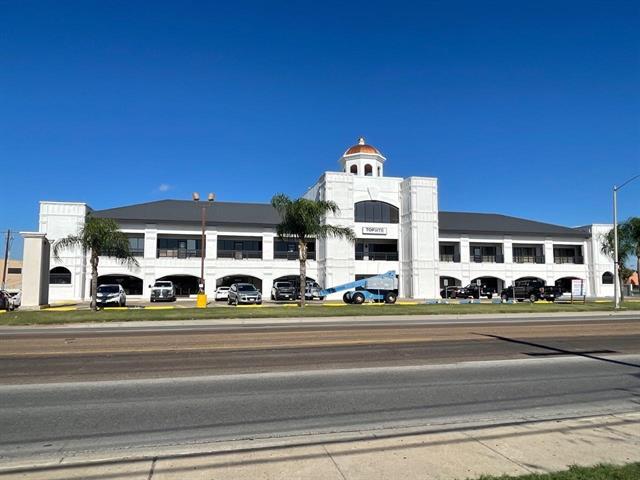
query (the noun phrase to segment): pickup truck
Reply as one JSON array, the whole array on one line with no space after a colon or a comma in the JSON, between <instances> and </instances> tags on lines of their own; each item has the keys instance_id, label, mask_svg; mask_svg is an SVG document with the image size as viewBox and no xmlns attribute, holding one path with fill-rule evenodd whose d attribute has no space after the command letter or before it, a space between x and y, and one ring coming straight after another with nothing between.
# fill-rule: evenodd
<instances>
[{"instance_id":1,"label":"pickup truck","mask_svg":"<svg viewBox=\"0 0 640 480\"><path fill-rule=\"evenodd\" d=\"M508 300L514 298L518 301L528 300L532 303L539 300L556 301L554 300L563 294L561 287L551 286L545 286L544 283L539 280L523 280L515 283L515 286L510 286L504 289L501 293L501 300Z\"/></svg>"},{"instance_id":2,"label":"pickup truck","mask_svg":"<svg viewBox=\"0 0 640 480\"><path fill-rule=\"evenodd\" d=\"M150 302L163 301L176 301L175 288L171 281L156 281L152 286L150 285L151 292L150 295Z\"/></svg>"},{"instance_id":3,"label":"pickup truck","mask_svg":"<svg viewBox=\"0 0 640 480\"><path fill-rule=\"evenodd\" d=\"M481 297L486 297L489 299L491 299L495 293L494 289L490 288L485 285L478 286L475 282L464 287L450 287L447 292L449 298L473 298L478 299ZM444 299L444 288L441 293L441 295Z\"/></svg>"}]
</instances>

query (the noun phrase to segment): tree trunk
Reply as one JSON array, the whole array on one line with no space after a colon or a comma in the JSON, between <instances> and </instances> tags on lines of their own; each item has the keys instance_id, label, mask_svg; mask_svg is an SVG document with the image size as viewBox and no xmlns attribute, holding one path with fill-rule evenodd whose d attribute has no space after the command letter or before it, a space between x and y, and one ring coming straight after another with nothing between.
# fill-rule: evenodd
<instances>
[{"instance_id":1,"label":"tree trunk","mask_svg":"<svg viewBox=\"0 0 640 480\"><path fill-rule=\"evenodd\" d=\"M91 266L91 278L90 293L91 297L90 308L95 311L97 310L97 294L98 272L98 265L99 257L92 251L90 260Z\"/></svg>"},{"instance_id":2,"label":"tree trunk","mask_svg":"<svg viewBox=\"0 0 640 480\"><path fill-rule=\"evenodd\" d=\"M305 297L306 291L306 270L307 250L307 246L305 241L301 240L299 242L299 251L300 273L300 293L301 297L300 302L300 307L304 308L306 301Z\"/></svg>"}]
</instances>

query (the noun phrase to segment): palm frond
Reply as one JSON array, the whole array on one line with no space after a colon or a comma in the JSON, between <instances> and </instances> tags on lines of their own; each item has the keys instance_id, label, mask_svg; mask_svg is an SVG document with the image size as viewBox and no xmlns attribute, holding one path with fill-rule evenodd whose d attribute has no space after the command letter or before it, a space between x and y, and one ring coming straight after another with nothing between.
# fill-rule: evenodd
<instances>
[{"instance_id":1,"label":"palm frond","mask_svg":"<svg viewBox=\"0 0 640 480\"><path fill-rule=\"evenodd\" d=\"M62 251L67 249L79 246L84 247L81 237L76 235L72 235L59 239L53 243L53 254L55 259L59 259Z\"/></svg>"}]
</instances>

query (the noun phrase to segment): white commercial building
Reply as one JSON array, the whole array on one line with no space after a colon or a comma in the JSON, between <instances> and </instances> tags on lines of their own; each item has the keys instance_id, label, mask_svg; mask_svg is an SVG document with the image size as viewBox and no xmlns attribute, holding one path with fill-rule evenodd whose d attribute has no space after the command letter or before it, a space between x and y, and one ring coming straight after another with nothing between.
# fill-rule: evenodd
<instances>
[{"instance_id":1,"label":"white commercial building","mask_svg":"<svg viewBox=\"0 0 640 480\"><path fill-rule=\"evenodd\" d=\"M442 285L465 285L481 277L483 284L497 291L523 277L535 277L568 289L572 279L583 279L589 296L609 296L613 295L612 261L600 253L601 235L612 227L604 225L570 228L496 214L443 212L438 209L438 180L430 177L384 177L386 159L378 150L361 140L340 157L341 172L324 172L305 198L331 200L338 204L340 212L325 219L329 223L352 227L358 236L355 243L340 239L320 239L309 248L308 277L327 287L391 270L398 272L399 296L422 299L439 297ZM197 293L201 264L201 206L189 200L164 200L96 211L84 203L41 201L39 231L52 241L78 232L88 214L115 219L130 239L130 246L139 263L138 267L127 268L108 256L99 258L100 283L121 282L130 295L149 296L149 285L159 279L173 279L179 295L191 295ZM298 276L297 243L277 238L278 213L268 204L214 202L206 207L205 258L205 292L211 295L217 286L238 281L249 281L268 294L275 279ZM88 299L90 270L86 256L79 250L70 250L51 260L49 302Z\"/></svg>"}]
</instances>

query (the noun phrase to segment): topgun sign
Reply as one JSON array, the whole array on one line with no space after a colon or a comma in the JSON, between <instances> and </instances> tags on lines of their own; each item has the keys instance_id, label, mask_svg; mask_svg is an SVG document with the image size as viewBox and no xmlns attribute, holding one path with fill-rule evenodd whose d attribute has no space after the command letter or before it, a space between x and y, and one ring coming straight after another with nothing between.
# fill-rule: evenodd
<instances>
[{"instance_id":1,"label":"topgun sign","mask_svg":"<svg viewBox=\"0 0 640 480\"><path fill-rule=\"evenodd\" d=\"M362 229L362 233L366 235L387 235L387 228L385 227L379 227L363 226Z\"/></svg>"}]
</instances>

